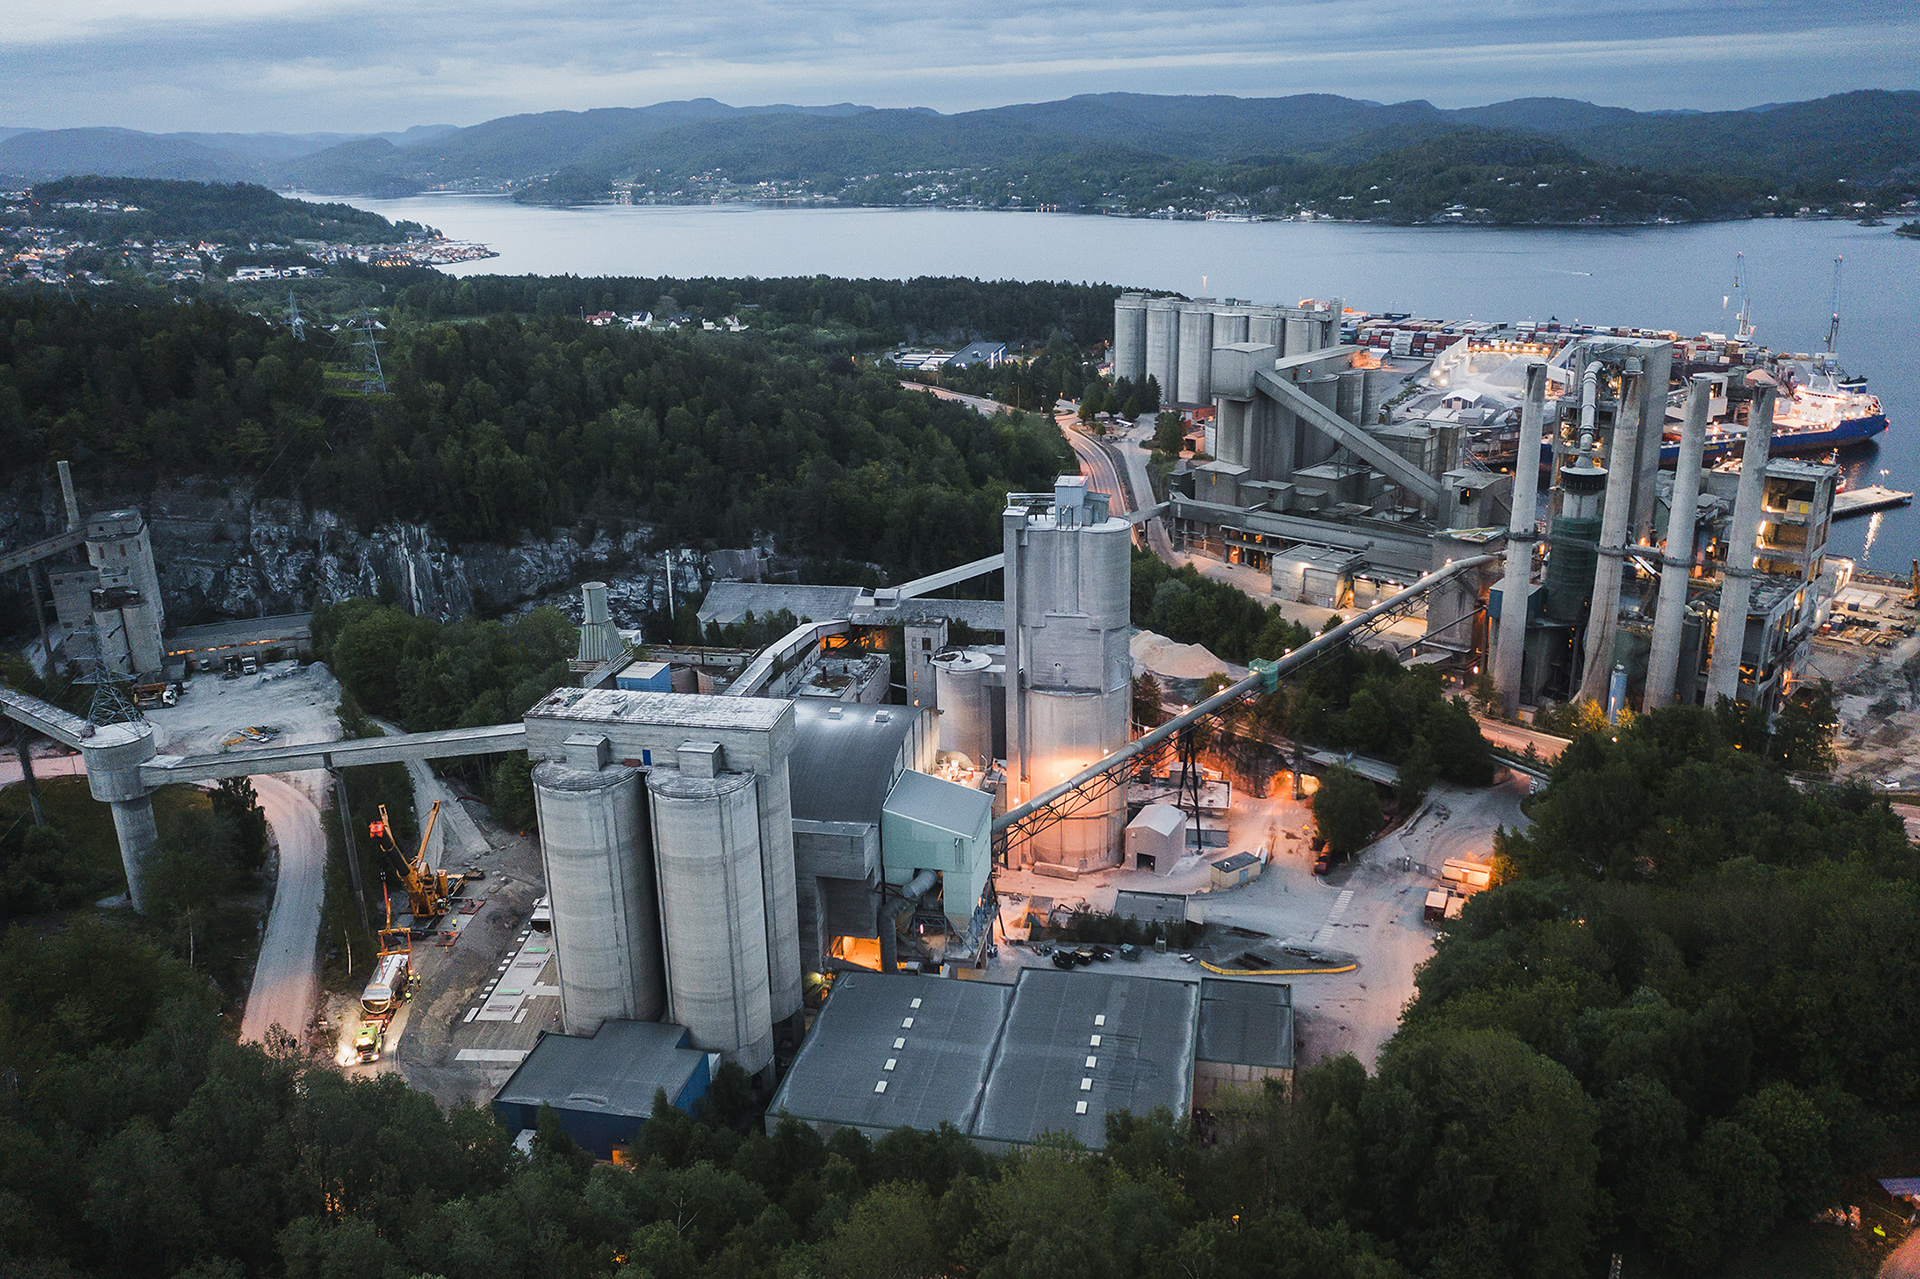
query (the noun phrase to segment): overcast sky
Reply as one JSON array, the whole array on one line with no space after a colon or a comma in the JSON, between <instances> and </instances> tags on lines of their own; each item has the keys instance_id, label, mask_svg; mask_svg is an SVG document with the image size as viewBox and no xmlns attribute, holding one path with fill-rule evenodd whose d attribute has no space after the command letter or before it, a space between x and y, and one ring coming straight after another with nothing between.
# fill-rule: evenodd
<instances>
[{"instance_id":1,"label":"overcast sky","mask_svg":"<svg viewBox=\"0 0 1920 1279\"><path fill-rule=\"evenodd\" d=\"M1112 90L1256 96L1325 91L1385 101L1425 98L1441 106L1475 105L1520 96L1564 96L1629 107L1722 109L1809 98L1854 88L1920 88L1920 4L1912 0L1595 0L1576 6L1557 0L782 0L559 0L511 5L424 0L22 0L0 29L0 126L116 125L147 130L378 131L431 123L470 124L512 112L638 105L699 95L744 104L849 102L956 110Z\"/></svg>"}]
</instances>

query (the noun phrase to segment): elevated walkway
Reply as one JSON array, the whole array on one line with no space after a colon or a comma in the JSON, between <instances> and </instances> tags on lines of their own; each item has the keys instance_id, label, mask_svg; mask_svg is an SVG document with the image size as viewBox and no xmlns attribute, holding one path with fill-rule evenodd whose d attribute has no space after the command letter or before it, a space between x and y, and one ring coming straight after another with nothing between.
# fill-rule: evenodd
<instances>
[{"instance_id":1,"label":"elevated walkway","mask_svg":"<svg viewBox=\"0 0 1920 1279\"><path fill-rule=\"evenodd\" d=\"M181 782L211 781L235 776L418 761L520 750L525 748L525 726L520 723L366 739L260 747L199 756L155 756L140 766L140 782L152 787Z\"/></svg>"}]
</instances>

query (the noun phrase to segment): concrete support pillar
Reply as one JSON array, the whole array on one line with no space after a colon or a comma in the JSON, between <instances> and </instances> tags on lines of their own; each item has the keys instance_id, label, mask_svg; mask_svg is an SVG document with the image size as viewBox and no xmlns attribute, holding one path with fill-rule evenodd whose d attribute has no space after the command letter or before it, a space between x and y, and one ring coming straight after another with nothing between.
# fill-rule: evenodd
<instances>
[{"instance_id":1,"label":"concrete support pillar","mask_svg":"<svg viewBox=\"0 0 1920 1279\"><path fill-rule=\"evenodd\" d=\"M1706 695L1709 707L1721 697L1737 700L1741 660L1743 653L1755 552L1774 413L1774 389L1766 388L1758 400L1752 403L1733 516L1729 532L1719 612L1715 626Z\"/></svg>"},{"instance_id":2,"label":"concrete support pillar","mask_svg":"<svg viewBox=\"0 0 1920 1279\"><path fill-rule=\"evenodd\" d=\"M1537 362L1528 366L1515 465L1513 499L1503 585L1502 608L1493 672L1501 713L1510 719L1518 713L1522 679L1527 607L1533 550L1538 538L1536 515L1539 467L1538 450L1541 431L1546 380L1546 364Z\"/></svg>"},{"instance_id":3,"label":"concrete support pillar","mask_svg":"<svg viewBox=\"0 0 1920 1279\"><path fill-rule=\"evenodd\" d=\"M145 914L147 909L146 876L158 851L157 826L150 795L143 794L134 798L110 802L110 808L128 882L130 902L137 913Z\"/></svg>"},{"instance_id":4,"label":"concrete support pillar","mask_svg":"<svg viewBox=\"0 0 1920 1279\"><path fill-rule=\"evenodd\" d=\"M1712 383L1706 374L1692 378L1675 473L1651 643L1647 680L1642 703L1643 710L1652 711L1672 705L1675 694L1689 578L1693 560L1694 523L1701 478L1703 445Z\"/></svg>"},{"instance_id":5,"label":"concrete support pillar","mask_svg":"<svg viewBox=\"0 0 1920 1279\"><path fill-rule=\"evenodd\" d=\"M1615 422L1608 448L1608 475L1579 696L1579 701L1605 701L1612 668L1622 575L1628 537L1641 426L1639 408L1642 373L1636 361L1629 359L1616 402Z\"/></svg>"},{"instance_id":6,"label":"concrete support pillar","mask_svg":"<svg viewBox=\"0 0 1920 1279\"><path fill-rule=\"evenodd\" d=\"M158 849L157 829L151 802L151 789L140 781L139 767L157 754L152 727L144 722L99 725L81 745L91 794L97 800L110 803L133 908L143 914L146 907L145 876Z\"/></svg>"}]
</instances>

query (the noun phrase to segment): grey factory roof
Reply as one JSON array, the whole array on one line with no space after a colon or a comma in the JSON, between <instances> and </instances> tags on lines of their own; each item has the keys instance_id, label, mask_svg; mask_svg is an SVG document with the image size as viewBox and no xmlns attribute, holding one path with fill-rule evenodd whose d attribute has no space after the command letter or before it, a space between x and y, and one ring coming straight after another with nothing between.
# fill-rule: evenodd
<instances>
[{"instance_id":1,"label":"grey factory roof","mask_svg":"<svg viewBox=\"0 0 1920 1279\"><path fill-rule=\"evenodd\" d=\"M687 1031L677 1025L609 1019L589 1039L546 1032L497 1094L496 1101L532 1105L546 1104L566 1110L646 1117L652 1113L655 1090L664 1089L670 1098L679 1096L706 1054L683 1046Z\"/></svg>"},{"instance_id":2,"label":"grey factory roof","mask_svg":"<svg viewBox=\"0 0 1920 1279\"><path fill-rule=\"evenodd\" d=\"M770 1107L770 1119L786 1113L800 1119L884 1131L903 1126L931 1130L946 1121L963 1131L970 1130L1012 991L1006 986L970 981L860 972L839 975L827 1002Z\"/></svg>"},{"instance_id":3,"label":"grey factory roof","mask_svg":"<svg viewBox=\"0 0 1920 1279\"><path fill-rule=\"evenodd\" d=\"M1262 860L1252 852L1239 852L1211 863L1213 868L1224 871L1234 871L1258 863Z\"/></svg>"},{"instance_id":4,"label":"grey factory roof","mask_svg":"<svg viewBox=\"0 0 1920 1279\"><path fill-rule=\"evenodd\" d=\"M966 838L984 836L991 819L993 799L990 793L915 771L902 772L885 801L885 811L907 817L922 824Z\"/></svg>"},{"instance_id":5,"label":"grey factory roof","mask_svg":"<svg viewBox=\"0 0 1920 1279\"><path fill-rule=\"evenodd\" d=\"M788 764L792 814L796 820L879 824L884 803L896 775L895 765L919 711L912 707L833 703L801 698L795 702L795 738ZM879 713L888 714L887 722L875 722Z\"/></svg>"},{"instance_id":6,"label":"grey factory roof","mask_svg":"<svg viewBox=\"0 0 1920 1279\"><path fill-rule=\"evenodd\" d=\"M731 623L740 622L749 611L761 619L785 609L797 618L815 621L847 620L862 625L889 625L934 618L960 621L978 630L999 631L1004 627L1004 603L1000 600L971 600L916 597L883 606L860 606L861 590L853 587L734 582L716 582L702 603L699 619L703 626L710 622Z\"/></svg>"},{"instance_id":7,"label":"grey factory roof","mask_svg":"<svg viewBox=\"0 0 1920 1279\"><path fill-rule=\"evenodd\" d=\"M1202 981L1197 1058L1201 1061L1292 1069L1294 1062L1293 1024L1290 986L1250 981L1206 978Z\"/></svg>"},{"instance_id":8,"label":"grey factory roof","mask_svg":"<svg viewBox=\"0 0 1920 1279\"><path fill-rule=\"evenodd\" d=\"M632 723L700 729L736 729L772 731L792 704L785 700L760 698L726 698L704 695L606 689L560 688L549 694L527 712L527 718L568 720L601 723Z\"/></svg>"},{"instance_id":9,"label":"grey factory roof","mask_svg":"<svg viewBox=\"0 0 1920 1279\"><path fill-rule=\"evenodd\" d=\"M1140 1116L1163 1104L1178 1115L1190 1107L1198 1018L1198 988L1194 984L1105 972L1026 969L1020 975L973 1131L976 1137L992 1142L1029 1143L1047 1132L1065 1132L1094 1148L1104 1146L1106 1114L1124 1109Z\"/></svg>"}]
</instances>

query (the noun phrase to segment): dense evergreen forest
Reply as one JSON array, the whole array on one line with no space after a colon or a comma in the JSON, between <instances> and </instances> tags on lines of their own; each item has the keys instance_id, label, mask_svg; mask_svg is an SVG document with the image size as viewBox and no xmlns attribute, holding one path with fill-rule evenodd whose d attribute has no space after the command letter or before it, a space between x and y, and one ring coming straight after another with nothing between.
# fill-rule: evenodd
<instances>
[{"instance_id":1,"label":"dense evergreen forest","mask_svg":"<svg viewBox=\"0 0 1920 1279\"><path fill-rule=\"evenodd\" d=\"M811 277L777 278L696 278L487 276L451 277L436 274L409 286L399 295L402 308L425 319L484 316L507 312L548 318L608 311L624 316L643 311L662 318L680 311L708 321L735 315L755 329L811 346L826 341L831 349L852 352L904 342L998 340L1035 346L1057 333L1084 348L1112 338L1114 301L1122 290L1112 285L1001 281L930 277L906 280Z\"/></svg>"},{"instance_id":2,"label":"dense evergreen forest","mask_svg":"<svg viewBox=\"0 0 1920 1279\"><path fill-rule=\"evenodd\" d=\"M226 476L262 495L291 495L369 527L391 519L426 520L449 540L511 542L528 531L649 524L664 543L742 545L756 532L774 533L788 554L873 563L908 577L990 553L1005 492L1043 489L1066 462L1065 446L1050 419L991 418L901 387L892 378L757 334L630 331L552 315L492 314L475 323L428 323L401 318L382 335L388 395L360 391L349 345L320 335L302 343L266 320L211 301L156 307L71 300L45 292L0 294L0 440L14 472L45 475L54 459L69 458L87 483L137 493L167 479Z\"/></svg>"},{"instance_id":3,"label":"dense evergreen forest","mask_svg":"<svg viewBox=\"0 0 1920 1279\"><path fill-rule=\"evenodd\" d=\"M552 1127L523 1158L485 1112L440 1109L393 1076L356 1080L233 1045L206 977L141 934L158 926L79 919L39 937L16 929L0 950L0 1273L40 1279L77 1275L385 1279L519 1276L952 1275L1045 1279L1203 1276L1546 1279L1604 1273L1613 1252L1635 1276L1867 1274L1898 1220L1866 1179L1907 1168L1920 1092L1910 1031L1920 980L1920 888L1902 826L1883 801L1853 790L1797 789L1755 753L1733 748L1747 728L1705 710L1671 709L1575 740L1534 805L1533 833L1503 840L1503 884L1474 898L1418 977L1418 994L1373 1075L1347 1056L1301 1070L1292 1092L1257 1091L1191 1125L1161 1115L1113 1118L1101 1153L1054 1140L1003 1160L986 1159L955 1133L819 1136L791 1122L764 1136L741 1078L725 1072L697 1120L660 1107L633 1166L595 1166ZM1817 1211L1861 1203L1863 1230L1809 1223Z\"/></svg>"}]
</instances>

